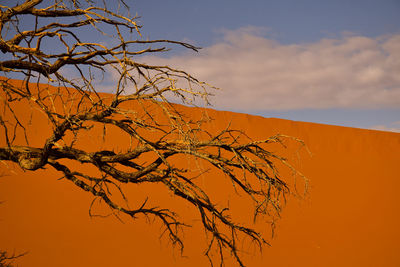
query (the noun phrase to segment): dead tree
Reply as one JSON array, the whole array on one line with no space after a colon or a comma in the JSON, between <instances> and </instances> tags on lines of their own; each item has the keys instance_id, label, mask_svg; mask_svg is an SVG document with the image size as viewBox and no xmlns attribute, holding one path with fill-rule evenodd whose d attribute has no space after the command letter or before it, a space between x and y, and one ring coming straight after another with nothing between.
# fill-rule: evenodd
<instances>
[{"instance_id":1,"label":"dead tree","mask_svg":"<svg viewBox=\"0 0 400 267\"><path fill-rule=\"evenodd\" d=\"M69 0L48 1L27 0L15 6L0 6L0 49L2 53L0 69L5 77L1 81L1 136L0 161L17 163L23 170L30 171L46 168L53 168L78 187L104 202L115 214L135 218L140 215L157 218L165 227L171 241L183 249L184 242L180 231L187 225L171 207L148 206L146 201L134 208L129 208L123 190L125 186L154 183L163 185L180 201L189 203L197 212L210 242L205 252L208 257L211 251L217 251L222 265L227 251L231 253L240 266L244 266L239 251L237 238L247 236L261 247L267 242L260 233L248 226L242 225L231 218L228 207L217 204L189 169L177 164L175 159L180 156L189 157L223 173L222 177L229 179L237 192L250 198L254 205L254 214L274 217L280 213L283 197L290 191L287 183L279 178L275 162L287 163L285 159L267 150L267 144L281 142L282 136L275 136L254 142L241 131L228 128L216 134L208 132L203 126L209 118L203 117L196 119L183 113L175 103L193 105L202 101L208 105L209 91L214 88L183 71L169 66L150 65L142 62L143 56L167 51L171 45L182 46L194 51L199 49L187 43L168 40L148 40L142 37L136 17L130 16L126 4L120 0L117 7L107 7L105 2ZM81 132L90 131L99 126L104 127L103 138L107 137L110 128L130 137L130 146L123 151L99 148L94 152L77 145ZM29 137L23 143L17 138L35 125L26 124L18 115L15 104L22 101L27 104L27 111L40 110L51 126L51 132L39 147L29 146ZM112 75L114 83L107 94L102 94L98 88L101 77ZM76 162L95 168L97 173L74 169L70 162ZM102 41L94 41L84 37L89 33L97 32ZM43 89L34 85L41 83L56 85L55 90ZM110 194L110 188L116 188L122 197L116 198ZM23 77L22 85L17 85L8 78ZM151 161L144 163L143 156Z\"/></svg>"}]
</instances>

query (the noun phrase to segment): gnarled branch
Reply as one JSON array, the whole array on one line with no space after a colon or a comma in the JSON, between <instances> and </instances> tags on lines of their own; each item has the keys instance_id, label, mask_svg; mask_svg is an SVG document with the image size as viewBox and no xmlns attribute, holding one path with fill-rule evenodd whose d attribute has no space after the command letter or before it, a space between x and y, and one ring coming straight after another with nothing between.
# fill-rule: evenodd
<instances>
[{"instance_id":1,"label":"gnarled branch","mask_svg":"<svg viewBox=\"0 0 400 267\"><path fill-rule=\"evenodd\" d=\"M240 266L244 266L238 247L238 237L247 236L261 248L266 241L261 234L247 225L243 225L232 218L228 207L221 205L198 180L198 176L206 176L206 170L210 168L223 174L217 179L228 179L237 193L244 193L254 206L254 216L265 215L274 218L279 216L285 195L290 192L288 184L279 176L276 163L288 164L285 159L267 150L269 144L283 142L284 136L275 136L259 141L253 141L240 131L227 128L217 133L207 130L207 124L210 120L206 115L196 120L197 115L187 116L180 106L173 103L179 100L184 104L191 105L201 100L208 104L209 91L214 88L183 71L169 66L158 66L141 62L141 56L167 51L167 45L179 45L197 52L197 47L181 42L166 40L146 40L142 38L135 17L95 5L90 1L80 3L76 1L46 1L47 7L42 7L42 1L29 0L15 7L0 6L0 50L9 57L0 62L0 70L10 77L16 73L22 73L25 78L19 83L7 77L0 80L1 94L1 105L0 126L5 134L0 147L0 160L17 163L23 170L34 171L41 168L53 168L78 187L100 199L116 214L124 214L134 219L140 214L157 218L165 227L172 242L183 249L184 243L180 232L187 224L172 207L151 207L146 201L133 210L127 205L124 190L125 185L160 184L181 202L189 204L196 211L209 238L209 242L205 254L213 260L210 253L215 248L224 262L224 251L230 251ZM29 144L31 122L19 112L22 103L31 117L43 116L49 124L49 129L43 129L42 144L35 147ZM117 151L112 142L100 142L94 147L89 148L80 140L85 132L97 140L118 136L129 140L123 151ZM100 92L98 78L111 73L113 77L113 87L105 94ZM97 43L87 39L84 33L89 30L95 31L105 38L111 36L110 40ZM196 169L181 163L182 156L198 164ZM122 197L117 199L110 192L110 188L116 188ZM34 17L30 28L20 21ZM85 166L82 171L75 162ZM48 18L58 18L57 22ZM46 45L49 40L53 46Z\"/></svg>"}]
</instances>

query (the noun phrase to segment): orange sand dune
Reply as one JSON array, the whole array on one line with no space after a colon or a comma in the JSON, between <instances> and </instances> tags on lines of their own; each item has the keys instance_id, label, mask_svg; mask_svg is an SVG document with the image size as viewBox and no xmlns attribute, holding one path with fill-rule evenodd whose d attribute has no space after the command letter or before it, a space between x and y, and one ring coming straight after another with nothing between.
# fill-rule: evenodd
<instances>
[{"instance_id":1,"label":"orange sand dune","mask_svg":"<svg viewBox=\"0 0 400 267\"><path fill-rule=\"evenodd\" d=\"M295 153L291 153L290 160L310 179L310 190L306 199L289 198L278 224L270 247L265 247L262 254L248 246L249 255L245 257L248 266L400 266L400 195L398 191L400 187L400 134L259 117L236 113L207 110L208 114L215 119L210 127L216 130L225 128L230 120L233 128L244 129L253 139L260 139L279 133L296 137L304 140L313 156L302 150L297 158ZM16 253L28 251L27 255L17 261L20 266L139 266L208 266L208 260L200 254L205 247L198 247L198 235L203 231L197 226L186 234L187 247L182 258L179 251L173 249L166 238L159 239L161 230L158 223L150 224L142 217L135 221L126 220L122 223L113 217L103 218L90 218L88 212L92 197L66 180L58 180L62 175L52 170L42 170L35 172L24 172L14 167L8 168L1 163L0 172L7 175L0 178L0 201L4 201L0 207L0 248ZM33 122L38 123L31 135L33 142L39 144L47 135L48 127L45 121L34 118ZM20 112L24 113L24 107L21 103ZM194 114L197 109L186 109Z\"/></svg>"}]
</instances>

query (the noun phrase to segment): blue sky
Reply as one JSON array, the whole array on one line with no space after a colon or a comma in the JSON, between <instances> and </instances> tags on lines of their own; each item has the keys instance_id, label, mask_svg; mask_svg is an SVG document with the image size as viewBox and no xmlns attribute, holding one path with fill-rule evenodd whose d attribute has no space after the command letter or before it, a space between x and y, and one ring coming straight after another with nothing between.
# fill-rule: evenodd
<instances>
[{"instance_id":1,"label":"blue sky","mask_svg":"<svg viewBox=\"0 0 400 267\"><path fill-rule=\"evenodd\" d=\"M152 38L165 37L173 39L181 39L188 38L203 46L211 45L217 37L216 32L223 28L232 30L251 25L271 28L271 33L270 37L284 43L292 43L316 41L324 37L335 36L344 31L348 31L366 36L373 37L388 33L400 32L400 17L399 19L400 4L399 0L337 0L333 1L323 0L275 0L271 1L265 0L214 0L192 1L173 0L165 1L156 0L142 1L130 0L132 12L141 16L140 22L144 27L144 32Z\"/></svg>"},{"instance_id":2,"label":"blue sky","mask_svg":"<svg viewBox=\"0 0 400 267\"><path fill-rule=\"evenodd\" d=\"M143 38L185 41L203 48L198 53L174 46L167 54L142 58L147 63L166 64L187 70L195 76L221 89L214 92L213 108L286 119L400 132L400 0L245 0L207 0L199 1L177 0L124 0L130 7L131 15L139 15L138 23L143 25L142 32ZM91 31L86 34L88 39L98 38ZM25 25L31 25L32 21L26 20Z\"/></svg>"},{"instance_id":3,"label":"blue sky","mask_svg":"<svg viewBox=\"0 0 400 267\"><path fill-rule=\"evenodd\" d=\"M157 38L187 41L204 48L198 53L193 53L176 49L162 58L148 58L147 61L158 61L187 69L204 80L222 88L221 92L216 93L214 107L218 109L237 111L264 116L364 128L400 131L400 15L400 0L353 0L349 1L295 0L256 1L218 0L191 1L175 0L166 1L154 0L143 1L129 0L131 13L140 15L139 23L143 25L142 32L145 38Z\"/></svg>"}]
</instances>

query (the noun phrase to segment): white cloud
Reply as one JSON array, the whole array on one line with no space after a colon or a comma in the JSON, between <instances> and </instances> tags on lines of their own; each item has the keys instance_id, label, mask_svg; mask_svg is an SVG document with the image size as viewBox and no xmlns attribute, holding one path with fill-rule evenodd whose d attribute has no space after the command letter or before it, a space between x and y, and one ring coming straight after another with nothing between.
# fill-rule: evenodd
<instances>
[{"instance_id":1,"label":"white cloud","mask_svg":"<svg viewBox=\"0 0 400 267\"><path fill-rule=\"evenodd\" d=\"M371 127L371 129L375 130L386 131L396 132L400 133L400 125L397 121L398 127L395 126L393 127L385 125L376 125Z\"/></svg>"},{"instance_id":2,"label":"white cloud","mask_svg":"<svg viewBox=\"0 0 400 267\"><path fill-rule=\"evenodd\" d=\"M262 29L249 27L231 31L224 31L221 40L214 45L204 48L198 54L186 53L168 58L148 57L142 59L147 63L166 64L184 69L201 79L223 89L215 93L214 101L215 107L225 109L260 110L277 110L311 108L400 108L400 35L383 36L376 38L371 38L347 34L337 39L323 39L313 43L285 45L262 36Z\"/></svg>"},{"instance_id":3,"label":"white cloud","mask_svg":"<svg viewBox=\"0 0 400 267\"><path fill-rule=\"evenodd\" d=\"M371 129L385 131L399 132L400 134L400 121L395 121L387 125L377 125L370 127Z\"/></svg>"}]
</instances>

